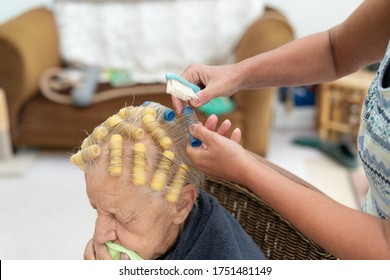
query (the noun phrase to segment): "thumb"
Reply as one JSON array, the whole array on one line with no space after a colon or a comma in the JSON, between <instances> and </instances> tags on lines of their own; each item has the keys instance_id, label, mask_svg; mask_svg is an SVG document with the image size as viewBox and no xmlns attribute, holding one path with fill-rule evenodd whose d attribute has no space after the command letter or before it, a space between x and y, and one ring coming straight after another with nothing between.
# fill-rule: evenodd
<instances>
[{"instance_id":1,"label":"thumb","mask_svg":"<svg viewBox=\"0 0 390 280\"><path fill-rule=\"evenodd\" d=\"M210 142L213 132L209 130L201 124L200 123L190 124L189 130L193 137L197 138L198 139L208 146L209 143L210 145Z\"/></svg>"},{"instance_id":2,"label":"thumb","mask_svg":"<svg viewBox=\"0 0 390 280\"><path fill-rule=\"evenodd\" d=\"M209 94L207 89L204 89L196 93L197 98L192 99L190 100L190 104L195 107L198 107L207 103L212 99Z\"/></svg>"}]
</instances>

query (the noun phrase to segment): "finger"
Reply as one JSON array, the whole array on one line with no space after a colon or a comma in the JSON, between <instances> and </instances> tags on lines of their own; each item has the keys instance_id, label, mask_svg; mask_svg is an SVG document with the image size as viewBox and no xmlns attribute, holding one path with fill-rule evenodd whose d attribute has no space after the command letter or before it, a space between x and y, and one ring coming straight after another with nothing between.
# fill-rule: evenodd
<instances>
[{"instance_id":1,"label":"finger","mask_svg":"<svg viewBox=\"0 0 390 280\"><path fill-rule=\"evenodd\" d=\"M187 145L186 150L186 151L188 155L195 167L196 167L200 170L203 171L201 167L202 165L202 161L205 160L207 153L207 149L201 149L198 147L192 147L191 145Z\"/></svg>"},{"instance_id":2,"label":"finger","mask_svg":"<svg viewBox=\"0 0 390 280\"><path fill-rule=\"evenodd\" d=\"M108 251L108 248L103 244L96 244L96 242L94 246L96 257L97 260L111 260L112 258Z\"/></svg>"},{"instance_id":3,"label":"finger","mask_svg":"<svg viewBox=\"0 0 390 280\"><path fill-rule=\"evenodd\" d=\"M204 125L206 128L210 130L215 131L218 121L218 117L215 115L213 114L209 116L206 121Z\"/></svg>"},{"instance_id":4,"label":"finger","mask_svg":"<svg viewBox=\"0 0 390 280\"><path fill-rule=\"evenodd\" d=\"M127 254L123 253L120 254L120 259L123 260L130 260L129 256Z\"/></svg>"},{"instance_id":5,"label":"finger","mask_svg":"<svg viewBox=\"0 0 390 280\"><path fill-rule=\"evenodd\" d=\"M94 249L93 241L94 240L90 239L87 244L84 251L84 260L96 260L95 250Z\"/></svg>"},{"instance_id":6,"label":"finger","mask_svg":"<svg viewBox=\"0 0 390 280\"><path fill-rule=\"evenodd\" d=\"M223 136L227 136L226 135L229 131L231 127L231 124L230 120L227 119L223 121L219 128L217 132L219 132L217 133Z\"/></svg>"},{"instance_id":7,"label":"finger","mask_svg":"<svg viewBox=\"0 0 390 280\"><path fill-rule=\"evenodd\" d=\"M177 115L181 115L182 113L183 108L187 106L188 106L188 102L185 102L173 96L171 96L171 100L172 100L173 107L175 110L177 114Z\"/></svg>"},{"instance_id":8,"label":"finger","mask_svg":"<svg viewBox=\"0 0 390 280\"><path fill-rule=\"evenodd\" d=\"M179 99L173 96L171 96L172 104L174 109L178 115L180 115L182 111L183 107L182 101Z\"/></svg>"},{"instance_id":9,"label":"finger","mask_svg":"<svg viewBox=\"0 0 390 280\"><path fill-rule=\"evenodd\" d=\"M232 140L237 143L239 144L241 140L242 134L240 129L239 128L235 128L232 133L231 136L231 140Z\"/></svg>"},{"instance_id":10,"label":"finger","mask_svg":"<svg viewBox=\"0 0 390 280\"><path fill-rule=\"evenodd\" d=\"M190 125L189 130L192 135L204 143L208 146L210 145L212 136L214 132L207 129L207 128L202 125L198 123Z\"/></svg>"},{"instance_id":11,"label":"finger","mask_svg":"<svg viewBox=\"0 0 390 280\"><path fill-rule=\"evenodd\" d=\"M195 107L198 107L205 104L209 102L212 98L210 98L209 94L207 89L203 89L196 94L198 98L195 98L190 100L190 104Z\"/></svg>"}]
</instances>

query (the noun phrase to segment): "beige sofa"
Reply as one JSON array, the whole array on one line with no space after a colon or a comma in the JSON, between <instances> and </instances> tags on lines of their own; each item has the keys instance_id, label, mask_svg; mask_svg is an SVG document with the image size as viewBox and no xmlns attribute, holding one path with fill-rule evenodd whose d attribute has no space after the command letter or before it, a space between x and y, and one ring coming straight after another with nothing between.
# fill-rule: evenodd
<instances>
[{"instance_id":1,"label":"beige sofa","mask_svg":"<svg viewBox=\"0 0 390 280\"><path fill-rule=\"evenodd\" d=\"M40 92L39 81L43 72L50 67L60 67L62 63L60 55L58 33L52 12L42 7L27 12L5 23L0 26L0 87L5 90L8 106L12 144L15 149L22 146L69 149L79 146L86 133L126 104L141 105L145 100L158 102L171 107L170 95L165 94L165 85L136 85L138 91L143 93L133 98L125 97L113 99L84 108L79 108L75 106L60 104L49 100ZM236 110L232 113L222 117L231 119L234 127L241 127L243 134L243 146L253 152L263 156L267 153L275 88L266 88L248 92L244 94L238 93L233 96L237 105ZM235 57L238 61L283 45L293 39L293 31L289 23L281 13L274 9L266 8L263 14L245 31L236 49ZM199 120L204 121L205 116L197 112ZM156 87L162 89L156 92ZM102 88L108 86L103 84Z\"/></svg>"}]
</instances>

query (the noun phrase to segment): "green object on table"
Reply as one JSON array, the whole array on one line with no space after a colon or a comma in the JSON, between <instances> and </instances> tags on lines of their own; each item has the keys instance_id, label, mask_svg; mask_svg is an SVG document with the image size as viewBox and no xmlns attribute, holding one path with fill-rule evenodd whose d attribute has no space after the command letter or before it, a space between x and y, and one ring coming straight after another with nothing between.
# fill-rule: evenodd
<instances>
[{"instance_id":1,"label":"green object on table","mask_svg":"<svg viewBox=\"0 0 390 280\"><path fill-rule=\"evenodd\" d=\"M134 82L132 74L130 71L123 69L106 69L105 73L111 85L111 86L116 87L128 86L134 84Z\"/></svg>"},{"instance_id":2,"label":"green object on table","mask_svg":"<svg viewBox=\"0 0 390 280\"><path fill-rule=\"evenodd\" d=\"M120 254L123 253L127 254L130 260L143 260L143 258L138 255L138 254L131 250L127 249L120 245L109 241L104 244L108 247L108 250L113 260L120 260Z\"/></svg>"},{"instance_id":3,"label":"green object on table","mask_svg":"<svg viewBox=\"0 0 390 280\"><path fill-rule=\"evenodd\" d=\"M214 99L213 99L209 102L203 105L198 108L198 111L205 114L207 116L214 114L218 116L228 114L234 111L236 107L235 103L231 98L227 97L218 97Z\"/></svg>"},{"instance_id":4,"label":"green object on table","mask_svg":"<svg viewBox=\"0 0 390 280\"><path fill-rule=\"evenodd\" d=\"M358 165L358 161L352 147L351 147L350 143L345 142L341 141L334 143L327 141L323 141L317 138L301 137L302 138L297 138L292 142L295 144L312 147L318 149L344 166L348 168L356 168Z\"/></svg>"}]
</instances>

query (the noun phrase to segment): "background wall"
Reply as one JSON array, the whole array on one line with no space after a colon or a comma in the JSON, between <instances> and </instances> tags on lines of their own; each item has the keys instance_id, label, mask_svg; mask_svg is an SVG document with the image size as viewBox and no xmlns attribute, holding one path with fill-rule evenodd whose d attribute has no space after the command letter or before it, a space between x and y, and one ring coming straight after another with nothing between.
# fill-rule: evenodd
<instances>
[{"instance_id":1,"label":"background wall","mask_svg":"<svg viewBox=\"0 0 390 280\"><path fill-rule=\"evenodd\" d=\"M297 37L301 37L315 32L324 30L334 25L339 23L347 17L363 0L263 0L268 4L273 6L283 11L290 20L295 30ZM9 19L35 6L44 5L49 7L53 4L54 0L24 0L22 1L4 1L0 10L0 24Z\"/></svg>"},{"instance_id":2,"label":"background wall","mask_svg":"<svg viewBox=\"0 0 390 280\"><path fill-rule=\"evenodd\" d=\"M364 1L362 0L265 0L267 4L279 9L281 11L289 18L295 30L297 38L317 32L325 30L341 22L348 17L349 14Z\"/></svg>"}]
</instances>

